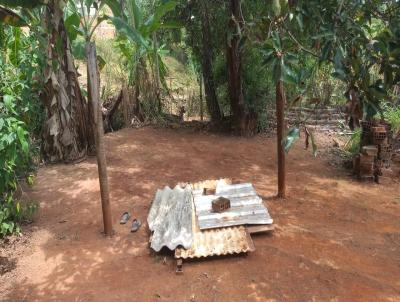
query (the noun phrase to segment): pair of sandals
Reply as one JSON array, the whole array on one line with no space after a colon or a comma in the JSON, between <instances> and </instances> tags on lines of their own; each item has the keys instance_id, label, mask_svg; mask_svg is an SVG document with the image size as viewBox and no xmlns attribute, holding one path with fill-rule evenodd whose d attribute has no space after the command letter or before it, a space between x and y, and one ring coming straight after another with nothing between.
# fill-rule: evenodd
<instances>
[{"instance_id":1,"label":"pair of sandals","mask_svg":"<svg viewBox=\"0 0 400 302\"><path fill-rule=\"evenodd\" d=\"M132 223L131 232L135 232L139 229L141 225L141 221L135 218ZM129 220L131 216L128 212L124 212L121 216L120 224L126 224Z\"/></svg>"}]
</instances>

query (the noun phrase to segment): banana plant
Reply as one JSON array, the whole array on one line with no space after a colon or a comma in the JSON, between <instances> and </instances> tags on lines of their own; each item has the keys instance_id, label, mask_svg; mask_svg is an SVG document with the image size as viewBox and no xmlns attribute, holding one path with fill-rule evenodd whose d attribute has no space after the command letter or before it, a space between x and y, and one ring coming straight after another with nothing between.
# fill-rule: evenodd
<instances>
[{"instance_id":1,"label":"banana plant","mask_svg":"<svg viewBox=\"0 0 400 302\"><path fill-rule=\"evenodd\" d=\"M102 16L103 9L107 6L113 11L119 12L118 7L118 0L69 0L67 5L65 22L69 37L71 41L75 40L78 35L82 35L87 42L91 41L94 33L97 27L103 22L107 19L104 14ZM91 14L91 11L94 11L94 14Z\"/></svg>"},{"instance_id":2,"label":"banana plant","mask_svg":"<svg viewBox=\"0 0 400 302\"><path fill-rule=\"evenodd\" d=\"M114 16L109 18L116 28L119 33L126 36L130 41L138 46L142 50L140 52L149 51L151 46L151 38L153 33L160 29L176 28L180 26L175 22L163 22L163 17L169 12L175 9L177 2L175 1L167 1L155 8L155 12L144 21L144 12L135 0L128 0L126 3L126 8L124 11L120 10L113 10Z\"/></svg>"},{"instance_id":3,"label":"banana plant","mask_svg":"<svg viewBox=\"0 0 400 302\"><path fill-rule=\"evenodd\" d=\"M143 9L136 0L129 0L125 2L125 9L121 10L113 9L114 16L107 17L114 25L119 34L118 45L122 53L129 63L130 68L129 85L135 86L135 95L139 96L139 86L143 86L143 79L147 73L146 62L149 62L152 72L153 82L155 86L153 89L156 93L156 98L158 101L157 107L159 113L161 110L161 104L159 92L159 85L162 84L166 88L167 86L165 81L166 67L163 62L161 54L165 53L163 45L159 46L158 44L156 32L161 29L179 28L181 26L176 22L167 22L163 20L164 16L169 12L175 9L178 1L166 1L154 8L154 13L145 19L145 13Z\"/></svg>"}]
</instances>

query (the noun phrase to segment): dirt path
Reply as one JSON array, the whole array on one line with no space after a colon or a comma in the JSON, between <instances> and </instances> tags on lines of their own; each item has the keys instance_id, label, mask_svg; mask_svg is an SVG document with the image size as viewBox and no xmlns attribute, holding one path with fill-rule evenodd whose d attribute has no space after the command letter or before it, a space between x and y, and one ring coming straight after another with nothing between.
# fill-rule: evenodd
<instances>
[{"instance_id":1,"label":"dirt path","mask_svg":"<svg viewBox=\"0 0 400 302\"><path fill-rule=\"evenodd\" d=\"M94 158L76 165L57 165L45 167L39 171L36 184L29 194L42 204L38 219L28 230L27 244L17 244L12 254L18 256L15 269L0 277L0 301L400 301L400 185L393 180L386 180L387 186L355 182L347 174L332 167L321 159L315 159L298 144L291 152L288 161L288 200L275 201L275 140L258 137L252 139L196 134L181 130L146 129L127 129L106 136L113 213L116 235L111 239L104 239L101 234L101 216L96 165ZM254 237L256 251L246 256L229 257L185 263L183 275L175 275L173 258L153 255L148 248L148 233L145 225L137 234L129 234L129 227L117 224L120 213L126 210L133 211L134 215L144 221L156 189L182 181L193 181L226 177L237 181L253 183L259 194L263 196L277 227L273 236L261 235ZM0 256L7 251L0 249Z\"/></svg>"}]
</instances>

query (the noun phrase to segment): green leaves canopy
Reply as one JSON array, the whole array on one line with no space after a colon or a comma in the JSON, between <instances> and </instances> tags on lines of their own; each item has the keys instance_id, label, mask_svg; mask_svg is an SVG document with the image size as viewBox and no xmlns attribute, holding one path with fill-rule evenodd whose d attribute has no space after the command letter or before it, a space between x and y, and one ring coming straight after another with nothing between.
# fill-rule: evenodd
<instances>
[{"instance_id":1,"label":"green leaves canopy","mask_svg":"<svg viewBox=\"0 0 400 302\"><path fill-rule=\"evenodd\" d=\"M143 13L135 0L128 0L126 4L127 8L125 12L118 10L113 11L114 17L109 17L119 33L127 37L132 42L139 46L139 48L149 49L150 42L148 40L155 31L161 28L165 28L166 27L171 28L175 26L176 29L180 26L176 23L175 24L167 23L163 23L162 19L165 15L176 7L177 3L176 1L168 1L155 8L155 12L145 21L143 21Z\"/></svg>"}]
</instances>

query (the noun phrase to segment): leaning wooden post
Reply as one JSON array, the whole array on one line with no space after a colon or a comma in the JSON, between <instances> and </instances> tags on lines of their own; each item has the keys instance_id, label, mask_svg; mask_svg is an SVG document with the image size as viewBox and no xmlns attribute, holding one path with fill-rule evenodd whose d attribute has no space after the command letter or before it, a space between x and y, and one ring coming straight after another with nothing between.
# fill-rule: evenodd
<instances>
[{"instance_id":1,"label":"leaning wooden post","mask_svg":"<svg viewBox=\"0 0 400 302\"><path fill-rule=\"evenodd\" d=\"M91 84L89 86L94 117L94 127L96 150L101 198L103 216L104 232L106 236L111 236L113 232L112 227L112 222L110 202L109 196L108 181L106 159L104 141L104 131L102 113L99 94L100 89L99 85L100 83L97 62L96 47L94 42L88 42L86 48L87 56L88 80Z\"/></svg>"},{"instance_id":2,"label":"leaning wooden post","mask_svg":"<svg viewBox=\"0 0 400 302\"><path fill-rule=\"evenodd\" d=\"M284 131L285 126L284 121L284 114L285 98L283 82L282 80L278 80L276 86L276 108L277 130L277 144L278 166L278 198L285 198L286 194L286 187L285 180L286 176L285 163L285 153L283 145Z\"/></svg>"}]
</instances>

